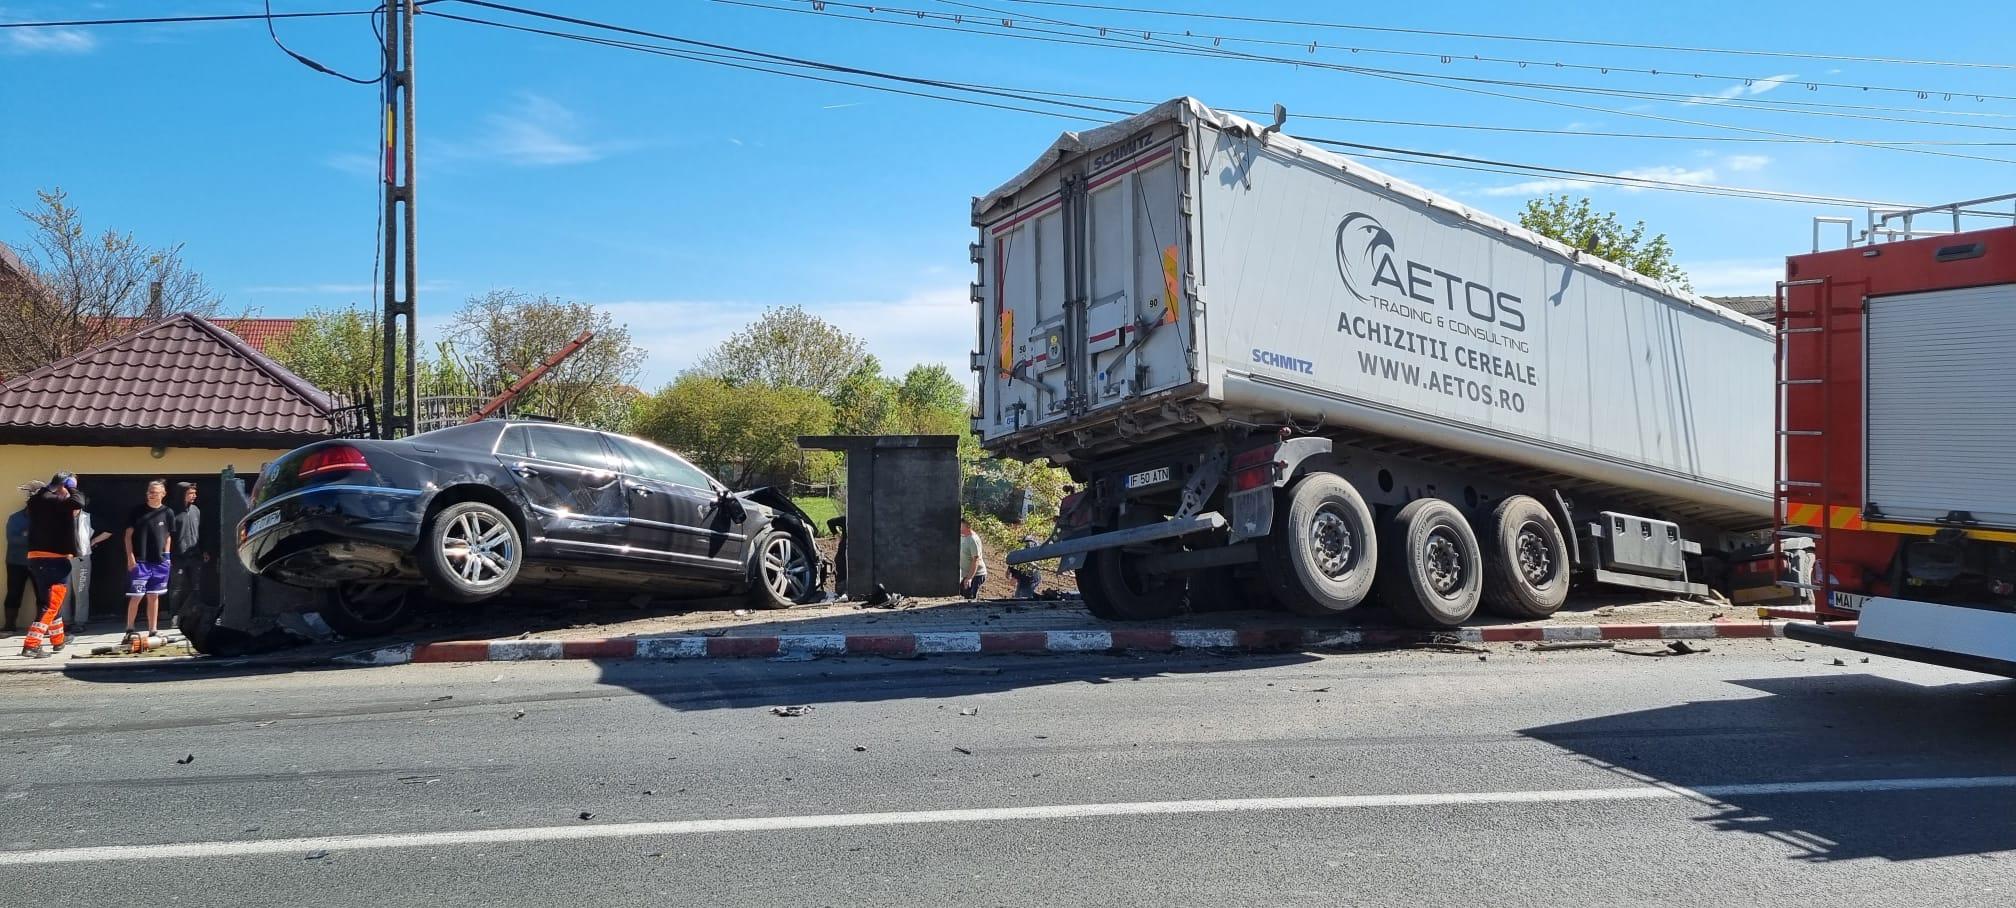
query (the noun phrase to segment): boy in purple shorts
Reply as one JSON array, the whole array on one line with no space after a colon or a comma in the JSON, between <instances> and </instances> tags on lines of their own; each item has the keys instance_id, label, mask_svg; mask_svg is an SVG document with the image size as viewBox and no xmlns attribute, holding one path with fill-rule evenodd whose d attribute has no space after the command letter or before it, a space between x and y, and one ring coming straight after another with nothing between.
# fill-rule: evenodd
<instances>
[{"instance_id":1,"label":"boy in purple shorts","mask_svg":"<svg viewBox=\"0 0 2016 908\"><path fill-rule=\"evenodd\" d=\"M168 591L173 540L174 514L166 505L166 489L164 480L153 480L147 487L145 504L136 506L129 514L124 533L129 579L126 639L134 637L138 607L143 596L148 604L148 637L158 633L159 597Z\"/></svg>"}]
</instances>

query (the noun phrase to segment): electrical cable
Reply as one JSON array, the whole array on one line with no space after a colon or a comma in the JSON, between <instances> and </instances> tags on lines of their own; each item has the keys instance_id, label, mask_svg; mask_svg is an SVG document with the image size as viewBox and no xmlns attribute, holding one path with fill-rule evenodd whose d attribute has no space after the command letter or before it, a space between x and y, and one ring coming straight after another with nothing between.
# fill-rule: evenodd
<instances>
[{"instance_id":1,"label":"electrical cable","mask_svg":"<svg viewBox=\"0 0 2016 908\"><path fill-rule=\"evenodd\" d=\"M1472 53L1408 50L1350 45L1320 45L1322 49L1347 51L1351 53L1437 59L1444 64L1462 61L1515 65L1523 69L1533 67L1597 72L1603 74L1617 73L1740 82L1747 88L1757 82L1799 83L1806 86L1915 95L1923 101L1935 95L1949 101L1956 97L1972 97L1978 102L1987 99L2016 101L2016 96L1971 91L1834 82L1823 80L1718 73L1586 63L1490 56ZM1200 32L1184 28L1182 36L1210 40L1215 44L1226 41L1283 47L1316 48L1320 42ZM958 0L937 0L945 5L1004 15L1013 15L1005 11ZM1030 15L1032 20L1063 25L1076 25L1065 20ZM927 15L924 11L877 6L875 10ZM868 7L848 3L834 3L818 0L823 5L864 9ZM1128 26L1125 31L1157 31ZM1102 29L1123 30L1121 26L1101 26Z\"/></svg>"},{"instance_id":2,"label":"electrical cable","mask_svg":"<svg viewBox=\"0 0 2016 908\"><path fill-rule=\"evenodd\" d=\"M1384 69L1276 57L1188 45L1150 36L1146 40L1163 42L1165 47L1103 40L1082 40L1075 36L1059 38L956 27L775 6L741 0L713 0L718 3L786 13L805 14L961 33L1141 52L1240 60L1340 71L1421 86L1619 116L1683 124L1730 131L1853 146L1885 147L1891 150L2014 164L2011 160L1805 135L1627 110L1623 110L1442 83L1449 81L1532 87L1547 90L1605 94L1669 103L1701 100L1697 96L1512 81ZM1758 105L1753 109L1795 114L2009 132L2016 132L2016 127L1813 111L1800 107L1842 107L1852 109L1898 109L1810 102L1773 102L1760 99L1718 99L1721 105ZM1972 112L1946 112L1953 116L2012 117L2016 115ZM1045 30L1011 26L1018 31L1069 34Z\"/></svg>"},{"instance_id":3,"label":"electrical cable","mask_svg":"<svg viewBox=\"0 0 2016 908\"><path fill-rule=\"evenodd\" d=\"M1674 181L1426 152L1316 137L1296 136L1299 140L1413 156L1421 160L1376 154L1359 155L1366 158L1518 176L1567 176L1583 182L1780 202L1882 206L1895 203L1850 198ZM642 44L435 12L429 14L451 20L646 52L693 61L914 96L1078 120L1091 119L1067 112L1019 108L966 98L949 97L771 69L750 62L734 63L721 59L726 55L674 50ZM577 22L586 26L683 42L691 40L587 20ZM949 82L891 75L899 79L966 91L976 90ZM995 96L1019 97L1030 103L1048 104L1057 103L1038 97L1019 96L1010 91L990 88L986 91ZM777 55L703 42L693 42L734 52L773 58ZM789 58L798 66L821 69L838 65ZM1091 108L1115 115L1132 115L1133 111ZM459 0L486 6L504 6L475 0ZM542 18L563 18L533 11L529 14ZM1073 105L1084 110L1090 105Z\"/></svg>"},{"instance_id":4,"label":"electrical cable","mask_svg":"<svg viewBox=\"0 0 2016 908\"><path fill-rule=\"evenodd\" d=\"M317 11L313 12L270 13L270 3L266 13L173 16L151 17L87 19L20 22L0 22L0 29L13 28L44 28L160 24L170 24L257 20L336 17L377 14L378 10Z\"/></svg>"},{"instance_id":5,"label":"electrical cable","mask_svg":"<svg viewBox=\"0 0 2016 908\"><path fill-rule=\"evenodd\" d=\"M382 83L388 71L381 55L381 71L377 76L366 79L356 77L337 71L287 47L279 38L274 27L271 0L265 0L265 25L273 44L283 52L300 63L312 69L354 84L373 85ZM382 36L379 43L382 50L383 42Z\"/></svg>"},{"instance_id":6,"label":"electrical cable","mask_svg":"<svg viewBox=\"0 0 2016 908\"><path fill-rule=\"evenodd\" d=\"M1505 41L1672 52L1887 64L2006 70L2016 69L2016 64L1934 60L1792 51L1735 49L1561 38L1544 36L1467 32L1287 19L1133 7L1057 0L1006 0L1018 4L1146 14L1174 17L1333 29Z\"/></svg>"}]
</instances>

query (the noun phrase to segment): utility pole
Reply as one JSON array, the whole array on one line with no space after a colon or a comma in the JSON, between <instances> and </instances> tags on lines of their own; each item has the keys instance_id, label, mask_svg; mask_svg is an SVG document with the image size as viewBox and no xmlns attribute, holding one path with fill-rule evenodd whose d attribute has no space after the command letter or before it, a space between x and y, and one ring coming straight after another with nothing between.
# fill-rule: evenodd
<instances>
[{"instance_id":1,"label":"utility pole","mask_svg":"<svg viewBox=\"0 0 2016 908\"><path fill-rule=\"evenodd\" d=\"M413 73L413 42L414 0L386 0L386 29L383 98L384 267L383 286L384 314L382 345L381 430L387 438L413 433L417 417L417 330L415 322L416 236L413 213L415 164ZM398 295L403 271L404 297Z\"/></svg>"}]
</instances>

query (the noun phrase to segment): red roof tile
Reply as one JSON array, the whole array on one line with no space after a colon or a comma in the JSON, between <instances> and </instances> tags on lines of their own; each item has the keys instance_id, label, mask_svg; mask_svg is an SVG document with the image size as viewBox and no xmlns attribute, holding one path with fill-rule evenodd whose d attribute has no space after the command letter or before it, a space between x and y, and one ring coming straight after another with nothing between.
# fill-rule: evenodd
<instances>
[{"instance_id":1,"label":"red roof tile","mask_svg":"<svg viewBox=\"0 0 2016 908\"><path fill-rule=\"evenodd\" d=\"M320 436L329 434L330 397L252 348L248 342L201 318L183 313L142 328L0 384L0 434L16 429L186 433L211 438L221 435Z\"/></svg>"},{"instance_id":2,"label":"red roof tile","mask_svg":"<svg viewBox=\"0 0 2016 908\"><path fill-rule=\"evenodd\" d=\"M261 354L271 354L271 347L277 341L291 334L301 320L296 318L241 317L212 319L212 324L236 335ZM132 317L119 317L113 320L115 332L122 334L148 323L147 319Z\"/></svg>"}]
</instances>

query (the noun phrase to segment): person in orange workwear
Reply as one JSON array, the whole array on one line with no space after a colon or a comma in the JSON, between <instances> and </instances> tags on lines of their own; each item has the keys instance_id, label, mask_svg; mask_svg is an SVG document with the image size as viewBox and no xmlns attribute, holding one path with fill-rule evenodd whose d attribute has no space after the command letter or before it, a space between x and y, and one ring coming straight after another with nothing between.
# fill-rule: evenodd
<instances>
[{"instance_id":1,"label":"person in orange workwear","mask_svg":"<svg viewBox=\"0 0 2016 908\"><path fill-rule=\"evenodd\" d=\"M62 650L67 640L62 615L63 604L68 596L73 557L78 554L78 516L86 506L83 497L77 490L75 477L67 473L58 473L29 499L28 567L35 582L40 615L31 625L24 641L23 656L46 657Z\"/></svg>"}]
</instances>

